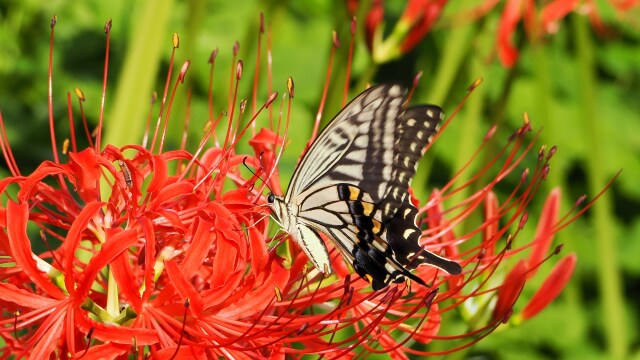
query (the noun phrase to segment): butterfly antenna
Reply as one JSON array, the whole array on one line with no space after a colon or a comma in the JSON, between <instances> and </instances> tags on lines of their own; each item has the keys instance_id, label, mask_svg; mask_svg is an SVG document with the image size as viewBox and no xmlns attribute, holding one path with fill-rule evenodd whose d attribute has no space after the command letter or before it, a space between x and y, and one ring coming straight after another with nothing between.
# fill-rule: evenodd
<instances>
[{"instance_id":1,"label":"butterfly antenna","mask_svg":"<svg viewBox=\"0 0 640 360\"><path fill-rule=\"evenodd\" d=\"M253 175L252 179L260 179L265 186L271 191L270 187L267 185L265 181L258 173L264 172L264 166L262 162L262 152L259 157L260 161L260 165L261 165L258 172L252 170L246 163L248 156L244 157L242 162L243 164L249 172ZM254 205L262 191L258 191L256 195L257 195L254 201ZM253 181L249 190L253 190L256 182L257 181Z\"/></svg>"},{"instance_id":2,"label":"butterfly antenna","mask_svg":"<svg viewBox=\"0 0 640 360\"><path fill-rule=\"evenodd\" d=\"M278 153L273 164L274 164L267 178L268 182L271 179L276 169L284 150L285 142L287 138L291 115L292 102L295 94L295 87L294 82L292 77L289 77L287 81L287 94L283 94L280 110L278 125L278 129L276 134L279 135L280 131L280 126L283 114L283 108L285 96L288 97L287 113L281 142L279 141L277 136L274 145L274 152L278 145L280 146ZM273 193L273 191L269 188L270 192Z\"/></svg>"},{"instance_id":3,"label":"butterfly antenna","mask_svg":"<svg viewBox=\"0 0 640 360\"><path fill-rule=\"evenodd\" d=\"M264 178L263 181L263 186L267 188L268 189L270 193L274 193L274 192L270 186L268 184L269 179L270 179L273 174L275 169L275 164L274 167L265 180ZM262 151L258 157L262 169L266 169L266 168L263 161L263 156L264 152L263 153ZM263 188L262 190L258 193L262 193Z\"/></svg>"},{"instance_id":4,"label":"butterfly antenna","mask_svg":"<svg viewBox=\"0 0 640 360\"><path fill-rule=\"evenodd\" d=\"M248 156L245 156L242 161L242 163L249 172L253 175L252 178L260 178L246 163ZM255 182L256 181L254 181L251 186L250 190L252 190L254 188Z\"/></svg>"}]
</instances>

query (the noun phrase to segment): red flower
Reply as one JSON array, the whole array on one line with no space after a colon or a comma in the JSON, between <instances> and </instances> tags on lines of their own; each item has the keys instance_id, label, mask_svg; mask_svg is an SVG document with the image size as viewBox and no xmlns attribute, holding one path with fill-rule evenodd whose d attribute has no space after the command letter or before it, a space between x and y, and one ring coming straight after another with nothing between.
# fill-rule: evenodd
<instances>
[{"instance_id":1,"label":"red flower","mask_svg":"<svg viewBox=\"0 0 640 360\"><path fill-rule=\"evenodd\" d=\"M10 198L0 206L0 250L2 256L0 306L5 317L0 320L0 334L7 345L0 353L3 357L58 358L81 357L85 359L138 357L147 352L154 358L259 358L322 354L330 358L382 352L401 358L411 354L434 355L405 346L410 339L421 343L467 338L467 343L443 349L447 353L471 345L507 320L522 289L548 255L553 234L573 220L557 220L558 191L554 191L542 212L540 225L532 241L518 236L528 217L527 208L546 174L551 153L539 152L537 167L516 175L515 190L500 197L495 186L512 177L534 145L525 139L530 128L528 122L518 129L500 152L489 157L485 167L468 182L455 189L456 176L444 187L435 190L424 207L422 246L458 261L465 268L461 275L447 276L433 267L420 267L416 274L430 283L431 288L405 283L374 292L366 281L355 277L336 249L329 251L335 275L327 278L311 267L305 254L282 235L269 236L270 221L258 177L266 178L272 189L278 190L277 164L284 141L272 125L251 137L254 154L238 155L236 146L262 111L278 96L272 92L243 128L236 127L233 109L246 110L234 95L228 100L230 122L222 145L205 147L218 120L210 119L212 125L195 151L151 149L165 137L162 130L152 136L150 149L139 145L96 147L78 150L73 146L65 160L45 161L31 175L21 176L3 130L0 143L12 175L0 181L0 189ZM573 255L563 260L523 311L520 319L530 318L547 305L567 283L576 260ZM466 321L468 332L455 335L439 334L443 321ZM479 189L459 204L450 204L451 197L465 187ZM47 251L33 250L33 229L39 230ZM479 226L468 232L467 220L480 217L484 219ZM243 163L255 168L256 174L248 178L240 170ZM238 61L232 88L241 80L242 67ZM519 255L529 248L533 251L527 259ZM487 145L495 132L493 128L484 140ZM187 73L184 66L178 78L179 83ZM486 185L479 184L480 178L490 178ZM8 187L18 187L17 193L9 193ZM289 81L289 96L294 90Z\"/></svg>"},{"instance_id":2,"label":"red flower","mask_svg":"<svg viewBox=\"0 0 640 360\"><path fill-rule=\"evenodd\" d=\"M538 6L531 0L506 0L502 12L497 34L497 48L499 57L504 66L509 67L513 66L517 59L519 51L513 43L513 39L519 22L523 19L529 40L536 41L546 35L558 32L559 22L572 12L579 12L589 16L593 25L598 29L602 28L601 22L596 4L591 0L583 2L576 0L553 0ZM640 1L633 0L629 1L610 1L608 5L621 12L626 11L633 7L640 5ZM487 12L497 5L499 1L489 0L472 12L477 16Z\"/></svg>"},{"instance_id":3,"label":"red flower","mask_svg":"<svg viewBox=\"0 0 640 360\"><path fill-rule=\"evenodd\" d=\"M401 45L402 52L405 53L411 51L426 35L440 15L447 1L445 0L409 0L401 17L399 22L406 22L411 24L411 29Z\"/></svg>"},{"instance_id":4,"label":"red flower","mask_svg":"<svg viewBox=\"0 0 640 360\"><path fill-rule=\"evenodd\" d=\"M367 45L372 54L373 60L377 63L384 63L395 59L415 48L426 35L440 15L446 3L446 0L408 0L408 1L403 13L391 32L387 37L383 39L384 29L385 25L384 20L384 5L383 0L374 0L367 12L365 23L365 34Z\"/></svg>"}]
</instances>

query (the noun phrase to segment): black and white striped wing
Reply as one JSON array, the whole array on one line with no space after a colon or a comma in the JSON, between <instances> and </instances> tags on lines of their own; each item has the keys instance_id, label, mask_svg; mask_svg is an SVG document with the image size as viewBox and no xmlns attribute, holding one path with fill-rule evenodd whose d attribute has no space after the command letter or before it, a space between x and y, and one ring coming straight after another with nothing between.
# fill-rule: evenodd
<instances>
[{"instance_id":1,"label":"black and white striped wing","mask_svg":"<svg viewBox=\"0 0 640 360\"><path fill-rule=\"evenodd\" d=\"M394 148L397 141L396 130L404 99L404 89L398 85L381 85L366 90L349 103L326 127L312 145L298 166L292 178L285 200L289 201L313 186L320 186L324 183L340 182L355 183L363 187L379 202L385 195L387 182L392 177L395 159Z\"/></svg>"},{"instance_id":2,"label":"black and white striped wing","mask_svg":"<svg viewBox=\"0 0 640 360\"><path fill-rule=\"evenodd\" d=\"M379 85L364 91L344 108L327 126L312 145L295 172L283 202L296 209L292 215L298 233L294 236L321 272L328 264L328 255L318 233L324 233L338 246L345 258L349 259L358 274L372 283L374 289L383 288L391 282L402 282L406 276L424 284L422 280L408 271L421 264L431 264L456 275L462 270L457 263L428 252L419 245L420 230L415 223L417 209L410 203L407 190L425 148L435 133L442 115L440 107L430 105L403 108L405 89L398 85Z\"/></svg>"}]
</instances>

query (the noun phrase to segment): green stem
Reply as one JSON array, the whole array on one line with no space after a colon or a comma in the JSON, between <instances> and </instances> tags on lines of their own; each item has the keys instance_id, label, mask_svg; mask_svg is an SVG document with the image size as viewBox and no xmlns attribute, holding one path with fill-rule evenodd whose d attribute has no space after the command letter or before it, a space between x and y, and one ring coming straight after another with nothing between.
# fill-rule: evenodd
<instances>
[{"instance_id":1,"label":"green stem","mask_svg":"<svg viewBox=\"0 0 640 360\"><path fill-rule=\"evenodd\" d=\"M110 268L108 270L108 276L107 299L106 310L112 317L116 317L120 313L119 292L118 286L116 281Z\"/></svg>"},{"instance_id":2,"label":"green stem","mask_svg":"<svg viewBox=\"0 0 640 360\"><path fill-rule=\"evenodd\" d=\"M173 0L147 0L139 5L136 12L139 16L134 15L131 34L122 72L119 77L112 110L107 117L110 121L105 125L103 144L112 144L118 146L132 143L137 144L141 141L152 92L162 55L162 49L171 49L171 37L167 27L173 4ZM160 37L159 34L168 34Z\"/></svg>"},{"instance_id":3,"label":"green stem","mask_svg":"<svg viewBox=\"0 0 640 360\"><path fill-rule=\"evenodd\" d=\"M459 75L463 61L468 54L475 25L472 24L453 29L446 34L445 44L438 67L433 78L429 77L427 86L428 92L426 98L420 99L413 99L414 103L419 103L426 102L436 104L443 106L455 79ZM420 199L427 199L427 187L429 174L433 163L432 157L428 156L420 162L420 166L413 180L413 187L416 197Z\"/></svg>"},{"instance_id":4,"label":"green stem","mask_svg":"<svg viewBox=\"0 0 640 360\"><path fill-rule=\"evenodd\" d=\"M456 142L456 156L453 165L454 172L462 169L473 155L479 146L482 139L482 133L481 128L485 99L485 87L481 86L477 88L464 106L464 113L459 117L455 119L455 126L458 130L458 138ZM486 74L488 70L484 61L477 56L473 56L469 61L470 73L469 83ZM467 199L471 192L476 191L472 187L466 186L457 193L451 198L451 204L460 204L465 199ZM468 181L475 172L475 163L470 165L461 175L457 180L457 185L460 186ZM472 222L466 222L465 225L472 226Z\"/></svg>"},{"instance_id":5,"label":"green stem","mask_svg":"<svg viewBox=\"0 0 640 360\"><path fill-rule=\"evenodd\" d=\"M531 45L534 64L535 89L536 103L535 112L531 118L534 129L543 128L542 135L544 143L549 145L548 150L554 145L561 143L562 136L566 136L560 125L560 120L553 101L554 88L549 75L557 70L550 64L552 56L548 43L541 41L533 41ZM569 172L570 157L560 155L554 157L551 168L544 183L546 192L550 192L555 186L564 189L570 189L566 176ZM587 311L582 300L580 285L578 281L571 281L563 292L563 301L571 308ZM567 254L572 252L583 253L587 244L570 240L575 239L575 235L571 233L572 229L566 229L556 234L555 242L564 246L563 253ZM564 195L561 199L561 213L565 213L572 208L574 199Z\"/></svg>"},{"instance_id":6,"label":"green stem","mask_svg":"<svg viewBox=\"0 0 640 360\"><path fill-rule=\"evenodd\" d=\"M612 206L611 192L605 192L593 209L593 219L596 235L596 250L599 261L599 284L602 297L602 316L599 317L603 324L608 347L608 359L622 359L626 358L628 347L624 309L624 302L622 297L621 276L618 270L616 236L611 210ZM596 88L594 50L589 31L589 24L586 18L582 16L574 16L572 20L573 30L576 39L578 80L579 93L582 99L581 107L581 116L585 124L585 131L588 153L586 157L588 188L591 195L602 191L609 177L603 167L607 160L604 156L601 146L600 137L603 132L600 125L602 119L598 116Z\"/></svg>"},{"instance_id":7,"label":"green stem","mask_svg":"<svg viewBox=\"0 0 640 360\"><path fill-rule=\"evenodd\" d=\"M435 104L444 104L455 79L459 74L462 62L468 54L471 43L471 38L476 28L475 23L452 29L446 36L445 46L442 52L442 57L435 75L432 81L429 81L429 101Z\"/></svg>"}]
</instances>

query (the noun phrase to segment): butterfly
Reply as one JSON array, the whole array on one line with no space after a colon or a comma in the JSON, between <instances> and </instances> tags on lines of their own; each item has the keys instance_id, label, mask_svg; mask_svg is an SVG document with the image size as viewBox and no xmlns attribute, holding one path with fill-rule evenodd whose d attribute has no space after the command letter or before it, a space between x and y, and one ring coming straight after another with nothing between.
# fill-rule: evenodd
<instances>
[{"instance_id":1,"label":"butterfly","mask_svg":"<svg viewBox=\"0 0 640 360\"><path fill-rule=\"evenodd\" d=\"M331 272L329 255L320 233L333 242L358 275L369 282L374 290L383 289L391 283L401 283L407 278L426 286L425 282L410 271L422 264L432 265L451 274L459 274L463 270L458 263L425 250L418 242L422 231L416 224L417 208L411 203L408 188L427 145L437 131L444 114L437 105L404 106L406 90L398 84L373 86L364 91L343 108L316 138L296 168L284 197L268 194L267 201L277 222L303 250L316 268L326 274Z\"/></svg>"}]
</instances>

